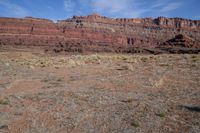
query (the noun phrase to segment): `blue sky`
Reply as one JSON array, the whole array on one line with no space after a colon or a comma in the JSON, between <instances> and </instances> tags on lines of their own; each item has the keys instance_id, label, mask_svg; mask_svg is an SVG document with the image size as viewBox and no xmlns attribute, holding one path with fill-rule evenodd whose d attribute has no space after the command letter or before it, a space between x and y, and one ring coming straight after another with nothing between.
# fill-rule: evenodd
<instances>
[{"instance_id":1,"label":"blue sky","mask_svg":"<svg viewBox=\"0 0 200 133\"><path fill-rule=\"evenodd\" d=\"M96 12L104 16L116 18L127 18L148 17L152 17L154 18L159 16L174 17L180 17L200 20L200 0L0 0L0 17L21 17L30 16L40 18L46 18L54 20L66 19L74 15L87 15Z\"/></svg>"}]
</instances>

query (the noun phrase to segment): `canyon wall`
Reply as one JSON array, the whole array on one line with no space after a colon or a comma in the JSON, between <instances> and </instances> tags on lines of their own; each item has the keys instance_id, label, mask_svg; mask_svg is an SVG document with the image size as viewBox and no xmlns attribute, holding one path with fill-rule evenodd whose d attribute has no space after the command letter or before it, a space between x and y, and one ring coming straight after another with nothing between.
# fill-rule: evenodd
<instances>
[{"instance_id":1,"label":"canyon wall","mask_svg":"<svg viewBox=\"0 0 200 133\"><path fill-rule=\"evenodd\" d=\"M126 51L132 49L152 49L156 48L160 46L164 46L165 42L173 38L179 34L186 36L191 39L193 43L190 45L181 45L184 46L190 46L190 48L200 49L200 20L193 20L178 18L169 18L161 17L154 19L151 18L119 19L108 18L97 14L93 14L88 16L75 16L72 18L66 20L62 20L55 22L45 19L40 19L28 17L19 19L15 18L0 18L0 47L12 46L15 47L38 47L43 49L47 51L52 50L56 52L81 52L85 51L104 52L119 52L124 50ZM188 43L185 41L181 40L181 43ZM134 52L138 51L133 50Z\"/></svg>"}]
</instances>

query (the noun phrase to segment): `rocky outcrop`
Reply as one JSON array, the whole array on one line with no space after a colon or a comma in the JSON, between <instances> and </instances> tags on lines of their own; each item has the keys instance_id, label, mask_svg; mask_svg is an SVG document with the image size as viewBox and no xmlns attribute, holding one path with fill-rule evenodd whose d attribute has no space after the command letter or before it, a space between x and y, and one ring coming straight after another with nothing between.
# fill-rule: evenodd
<instances>
[{"instance_id":1,"label":"rocky outcrop","mask_svg":"<svg viewBox=\"0 0 200 133\"><path fill-rule=\"evenodd\" d=\"M187 36L180 34L178 35L177 35L173 38L167 41L162 44L161 45L161 46L168 47L179 47L190 48L194 47L193 48L197 45L195 45L195 40Z\"/></svg>"},{"instance_id":2,"label":"rocky outcrop","mask_svg":"<svg viewBox=\"0 0 200 133\"><path fill-rule=\"evenodd\" d=\"M195 40L185 35L180 34L178 35L177 35L173 38L159 45L157 48L166 52L173 53L200 53L200 50L197 43L196 44Z\"/></svg>"},{"instance_id":3,"label":"rocky outcrop","mask_svg":"<svg viewBox=\"0 0 200 133\"><path fill-rule=\"evenodd\" d=\"M12 18L0 18L0 46L3 47L9 46L18 47L37 47L46 51L63 52L127 52L131 53L138 52L149 52L149 50L157 48L165 44L167 45L172 43L174 41L168 41L175 37L175 43L177 39L176 35L181 34L193 41L183 45L188 47L197 49L200 48L200 20L193 20L178 18L170 18L160 17L155 19L149 18L144 18L124 19L126 18L115 19L102 16L98 14L93 14L88 16L75 16L71 18L66 20L62 20L55 22L45 19L41 19L28 17L20 19Z\"/></svg>"}]
</instances>

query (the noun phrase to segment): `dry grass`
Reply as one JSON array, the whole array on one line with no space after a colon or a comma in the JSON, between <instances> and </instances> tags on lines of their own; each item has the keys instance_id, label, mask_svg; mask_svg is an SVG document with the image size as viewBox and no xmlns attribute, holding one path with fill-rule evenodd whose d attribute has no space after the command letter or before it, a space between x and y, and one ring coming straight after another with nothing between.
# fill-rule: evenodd
<instances>
[{"instance_id":1,"label":"dry grass","mask_svg":"<svg viewBox=\"0 0 200 133\"><path fill-rule=\"evenodd\" d=\"M8 98L3 98L1 99L0 100L0 105L8 105L9 103L9 102Z\"/></svg>"},{"instance_id":2,"label":"dry grass","mask_svg":"<svg viewBox=\"0 0 200 133\"><path fill-rule=\"evenodd\" d=\"M199 88L200 84L199 80L199 61L200 55L145 55L111 54L75 55L62 55L58 56L41 54L23 53L6 53L0 53L0 90L0 132L10 132L18 133L25 132L29 133L34 132L92 132L98 133L107 132L137 132L141 133L150 132L181 132L185 131L200 132L199 127L199 112ZM181 105L189 109L177 108ZM2 128L1 125L8 125Z\"/></svg>"}]
</instances>

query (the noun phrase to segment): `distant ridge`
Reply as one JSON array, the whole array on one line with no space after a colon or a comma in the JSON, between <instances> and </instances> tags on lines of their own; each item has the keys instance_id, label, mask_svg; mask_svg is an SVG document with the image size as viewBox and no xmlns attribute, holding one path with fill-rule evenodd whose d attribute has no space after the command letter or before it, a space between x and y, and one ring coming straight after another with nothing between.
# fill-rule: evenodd
<instances>
[{"instance_id":1,"label":"distant ridge","mask_svg":"<svg viewBox=\"0 0 200 133\"><path fill-rule=\"evenodd\" d=\"M109 18L96 13L86 16L73 16L72 18L64 20L60 20L54 23L53 21L47 19L27 17L23 18L0 18L0 48L11 47L16 47L20 48L27 47L36 47L42 49L46 51L50 51L58 53L75 52L118 52L135 53L140 52L145 53L151 51L152 54L152 49L157 49L162 45L171 46L176 46L179 42L174 41L172 45L168 45L172 43L168 40L176 40L177 35L181 35L185 37L190 38L189 40L193 40L192 45L186 41L182 47L190 49L200 49L200 20L194 20L179 18L173 18L159 17L154 19L150 18L129 18L131 19L123 18ZM170 52L165 50L164 52Z\"/></svg>"}]
</instances>

